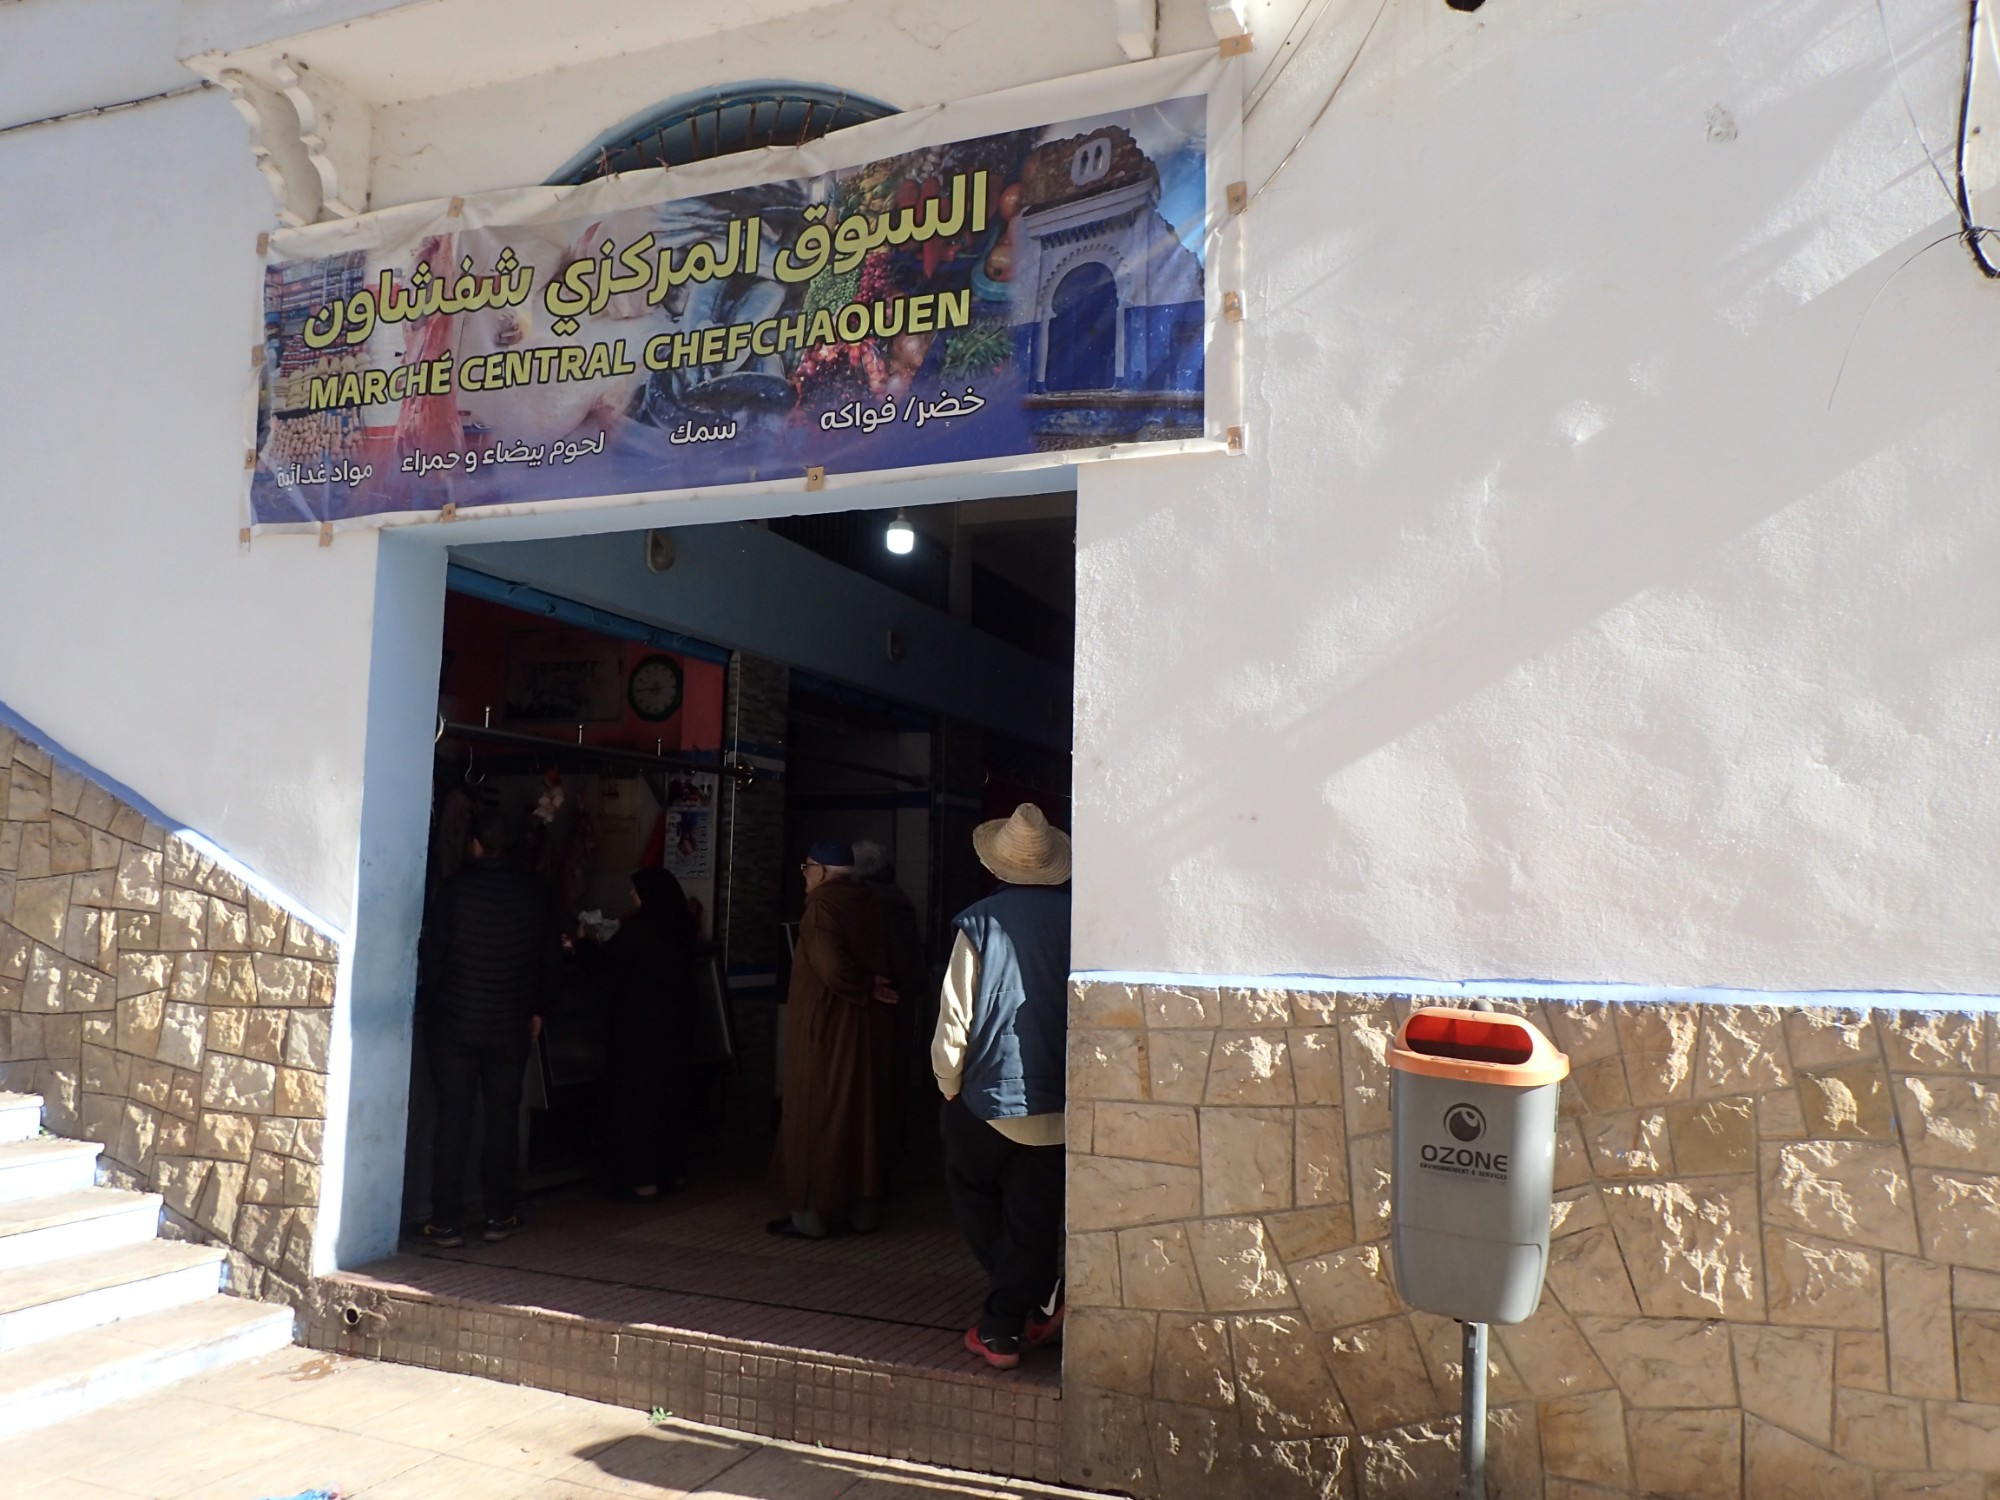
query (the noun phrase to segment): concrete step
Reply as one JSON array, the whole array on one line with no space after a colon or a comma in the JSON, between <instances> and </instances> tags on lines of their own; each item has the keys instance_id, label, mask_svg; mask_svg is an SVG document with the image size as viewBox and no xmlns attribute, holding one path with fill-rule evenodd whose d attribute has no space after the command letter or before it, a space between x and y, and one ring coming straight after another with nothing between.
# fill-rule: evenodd
<instances>
[{"instance_id":1,"label":"concrete step","mask_svg":"<svg viewBox=\"0 0 2000 1500\"><path fill-rule=\"evenodd\" d=\"M23 1140L35 1137L41 1129L42 1100L39 1095L14 1093L0 1091L0 1142Z\"/></svg>"},{"instance_id":2,"label":"concrete step","mask_svg":"<svg viewBox=\"0 0 2000 1500\"><path fill-rule=\"evenodd\" d=\"M102 1149L99 1144L47 1137L0 1143L0 1204L83 1190L96 1185L96 1161Z\"/></svg>"},{"instance_id":3,"label":"concrete step","mask_svg":"<svg viewBox=\"0 0 2000 1500\"><path fill-rule=\"evenodd\" d=\"M111 1325L0 1354L0 1440L99 1408L116 1404L200 1373L277 1350L292 1342L292 1314L289 1308L216 1295L191 1305L122 1320Z\"/></svg>"},{"instance_id":4,"label":"concrete step","mask_svg":"<svg viewBox=\"0 0 2000 1500\"><path fill-rule=\"evenodd\" d=\"M0 1352L126 1319L194 1303L215 1295L221 1286L225 1254L220 1248L156 1240L0 1272Z\"/></svg>"},{"instance_id":5,"label":"concrete step","mask_svg":"<svg viewBox=\"0 0 2000 1500\"><path fill-rule=\"evenodd\" d=\"M41 1198L0 1204L0 1273L30 1265L62 1260L106 1249L152 1240L158 1229L161 1195L95 1187Z\"/></svg>"}]
</instances>

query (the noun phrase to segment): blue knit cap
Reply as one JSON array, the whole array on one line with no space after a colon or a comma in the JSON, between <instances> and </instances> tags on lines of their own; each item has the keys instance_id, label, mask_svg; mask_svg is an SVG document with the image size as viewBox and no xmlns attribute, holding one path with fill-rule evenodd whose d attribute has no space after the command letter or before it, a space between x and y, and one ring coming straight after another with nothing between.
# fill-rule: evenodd
<instances>
[{"instance_id":1,"label":"blue knit cap","mask_svg":"<svg viewBox=\"0 0 2000 1500\"><path fill-rule=\"evenodd\" d=\"M816 839L810 846L807 855L809 861L830 868L851 868L854 864L854 854L850 842L832 838Z\"/></svg>"}]
</instances>

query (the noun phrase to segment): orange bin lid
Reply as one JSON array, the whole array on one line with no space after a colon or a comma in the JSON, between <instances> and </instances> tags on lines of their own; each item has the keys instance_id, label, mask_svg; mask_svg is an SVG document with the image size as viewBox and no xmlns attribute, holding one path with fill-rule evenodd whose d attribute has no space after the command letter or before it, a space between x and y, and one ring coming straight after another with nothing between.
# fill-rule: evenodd
<instances>
[{"instance_id":1,"label":"orange bin lid","mask_svg":"<svg viewBox=\"0 0 2000 1500\"><path fill-rule=\"evenodd\" d=\"M1569 1061L1538 1028L1522 1018L1501 1012L1464 1010L1450 1007L1425 1007L1415 1010L1399 1030L1389 1051L1389 1064L1398 1071L1459 1081L1528 1088L1559 1082L1569 1074Z\"/></svg>"}]
</instances>

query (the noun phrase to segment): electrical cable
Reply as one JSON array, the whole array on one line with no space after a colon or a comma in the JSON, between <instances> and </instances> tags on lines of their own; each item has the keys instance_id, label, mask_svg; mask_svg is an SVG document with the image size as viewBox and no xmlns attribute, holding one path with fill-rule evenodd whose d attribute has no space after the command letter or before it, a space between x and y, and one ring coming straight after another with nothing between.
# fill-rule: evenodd
<instances>
[{"instance_id":1,"label":"electrical cable","mask_svg":"<svg viewBox=\"0 0 2000 1500\"><path fill-rule=\"evenodd\" d=\"M1830 411L1861 328L1877 302L1903 271L1928 252L1964 236L1966 232L1961 229L1955 229L1919 248L1903 260L1872 296L1857 320L1849 338L1828 397L1827 407ZM1992 231L1980 231L1984 235Z\"/></svg>"},{"instance_id":2,"label":"electrical cable","mask_svg":"<svg viewBox=\"0 0 2000 1500\"><path fill-rule=\"evenodd\" d=\"M1353 73L1388 8L1389 0L1382 1L1351 56L1322 103L1303 132L1245 202L1243 213L1271 186L1318 127ZM1267 85L1258 98L1269 91Z\"/></svg>"},{"instance_id":3,"label":"electrical cable","mask_svg":"<svg viewBox=\"0 0 2000 1500\"><path fill-rule=\"evenodd\" d=\"M204 79L199 81L149 95L18 122L0 127L0 136L43 126L97 118L196 93L216 87L214 83Z\"/></svg>"},{"instance_id":4,"label":"electrical cable","mask_svg":"<svg viewBox=\"0 0 2000 1500\"><path fill-rule=\"evenodd\" d=\"M1272 64L1246 92L1243 111L1246 118L1254 114L1262 99L1282 77L1318 26L1332 0L1309 0L1274 50Z\"/></svg>"},{"instance_id":5,"label":"electrical cable","mask_svg":"<svg viewBox=\"0 0 2000 1500\"><path fill-rule=\"evenodd\" d=\"M1211 222L1202 238L1204 262L1229 222L1242 217L1285 168L1321 122L1353 72L1388 7L1389 0L1381 0L1375 15L1333 86L1305 129L1255 191L1246 198L1242 208L1233 212L1220 222ZM1293 64L1287 60L1276 65L1258 84L1253 103L1244 113L1246 121L1259 102L1269 93L1278 76ZM1309 23L1300 40L1301 51L1312 27ZM1313 18L1314 24L1326 12L1322 5ZM1286 39L1287 44L1299 29L1296 25Z\"/></svg>"},{"instance_id":6,"label":"electrical cable","mask_svg":"<svg viewBox=\"0 0 2000 1500\"><path fill-rule=\"evenodd\" d=\"M1956 171L1957 183L1956 202L1963 231L1976 265L1989 278L2000 279L2000 265L1986 250L1986 242L1995 231L1974 225L1967 173L1967 157L1971 147L1971 138L1980 128L1972 123L1973 89L1982 32L1987 39L1996 76L2000 76L2000 36L1996 36L1987 8L1987 0L1969 0L1969 35L1961 103Z\"/></svg>"},{"instance_id":7,"label":"electrical cable","mask_svg":"<svg viewBox=\"0 0 2000 1500\"><path fill-rule=\"evenodd\" d=\"M1928 252L1954 240L1963 240L1978 270L1989 279L2000 279L2000 265L1987 253L1986 242L2000 232L1974 222L1965 165L1970 139L1978 128L1972 124L1973 85L1982 30L1992 39L1993 33L1986 11L1987 0L1969 0L1966 60L1960 106L1959 138L1956 165L1956 191L1946 179L1926 139L1903 81L1900 57L1889 28L1885 0L1874 0L1899 92L1921 148L1951 203L1960 227L1923 245L1906 257L1869 299L1850 334L1828 396L1827 407L1830 411L1861 329L1876 304L1903 271ZM1995 42L1995 72L2000 75L2000 42Z\"/></svg>"},{"instance_id":8,"label":"electrical cable","mask_svg":"<svg viewBox=\"0 0 2000 1500\"><path fill-rule=\"evenodd\" d=\"M1962 238L1981 273L1990 278L2000 278L2000 267L1988 256L1984 243L1997 233L1996 229L1974 223L1965 173L1965 159L1973 127L1971 123L1972 89L1986 0L1969 0L1966 65L1962 93L1955 187L1947 178L1925 135L1904 81L1902 60L1891 31L1884 0L1874 0L1899 95L1925 160L1942 188L1961 227L1945 239ZM1936 242L1918 251L1892 274L1890 281L1916 257L1935 247Z\"/></svg>"},{"instance_id":9,"label":"electrical cable","mask_svg":"<svg viewBox=\"0 0 2000 1500\"><path fill-rule=\"evenodd\" d=\"M1890 27L1886 11L1886 0L1875 0L1875 6L1890 59L1898 93L1926 161L1968 231L1971 225L1929 145L1904 82L1903 67Z\"/></svg>"}]
</instances>

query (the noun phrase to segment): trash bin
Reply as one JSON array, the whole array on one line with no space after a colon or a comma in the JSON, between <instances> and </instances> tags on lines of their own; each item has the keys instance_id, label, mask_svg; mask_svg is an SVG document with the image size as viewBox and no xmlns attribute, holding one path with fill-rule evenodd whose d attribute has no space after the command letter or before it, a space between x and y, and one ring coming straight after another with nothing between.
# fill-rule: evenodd
<instances>
[{"instance_id":1,"label":"trash bin","mask_svg":"<svg viewBox=\"0 0 2000 1500\"><path fill-rule=\"evenodd\" d=\"M1559 1082L1569 1073L1569 1061L1535 1026L1518 1017L1498 1012L1424 1006L1402 1025L1392 1047L1392 1249L1396 1280L1403 1299L1416 1308L1469 1323L1517 1324L1532 1315L1539 1301L1548 1254Z\"/></svg>"}]
</instances>

